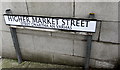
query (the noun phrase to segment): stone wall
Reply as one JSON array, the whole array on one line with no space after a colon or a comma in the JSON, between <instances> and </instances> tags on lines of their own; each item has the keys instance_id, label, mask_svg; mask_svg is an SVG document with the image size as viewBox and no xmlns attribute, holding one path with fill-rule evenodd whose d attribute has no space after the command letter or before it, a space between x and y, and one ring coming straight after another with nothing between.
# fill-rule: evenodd
<instances>
[{"instance_id":1,"label":"stone wall","mask_svg":"<svg viewBox=\"0 0 120 70\"><path fill-rule=\"evenodd\" d=\"M118 58L118 48L119 44L118 39L118 2L79 2L79 0L71 0L68 2L31 2L27 0L20 0L23 2L2 2L2 14L4 14L6 9L10 8L14 14L34 15L56 16L65 17L74 17L87 18L89 13L93 12L96 16L96 19L102 20L102 22L98 22L97 24L97 28L96 32L93 36L92 45L91 59L90 64L91 67L98 67L109 68L114 66L114 64ZM86 47L86 37L83 35L77 34L73 34L68 32L64 32L58 31L60 32L41 31L33 30L21 29L17 29L17 33L21 51L24 60L29 60L42 62L49 63L63 64L77 66L83 66L84 62ZM2 42L1 47L2 45L2 57L12 58L16 58L16 55L11 36L10 31L8 26L6 26L2 15L0 26L0 38Z\"/></svg>"}]
</instances>

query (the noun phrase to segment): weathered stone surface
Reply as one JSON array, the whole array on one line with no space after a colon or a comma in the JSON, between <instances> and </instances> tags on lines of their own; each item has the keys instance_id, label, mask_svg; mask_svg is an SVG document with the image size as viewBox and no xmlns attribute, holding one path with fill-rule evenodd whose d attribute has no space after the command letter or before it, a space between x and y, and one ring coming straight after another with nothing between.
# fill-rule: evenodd
<instances>
[{"instance_id":1,"label":"weathered stone surface","mask_svg":"<svg viewBox=\"0 0 120 70\"><path fill-rule=\"evenodd\" d=\"M0 31L0 56L2 56L2 31Z\"/></svg>"},{"instance_id":2,"label":"weathered stone surface","mask_svg":"<svg viewBox=\"0 0 120 70\"><path fill-rule=\"evenodd\" d=\"M120 34L120 23L118 23L118 43L120 43L120 36L119 38Z\"/></svg>"},{"instance_id":3,"label":"weathered stone surface","mask_svg":"<svg viewBox=\"0 0 120 70\"><path fill-rule=\"evenodd\" d=\"M48 51L45 51L39 48L40 49L36 48L35 47L35 51L33 56L35 57L33 57L35 62L36 61L47 63L52 63L53 61L53 53ZM41 52L41 50L42 50L42 51Z\"/></svg>"},{"instance_id":4,"label":"weathered stone surface","mask_svg":"<svg viewBox=\"0 0 120 70\"><path fill-rule=\"evenodd\" d=\"M40 49L45 51L57 53L66 54L72 55L73 53L73 41L68 39L57 38L49 37L35 36L34 37L34 41L35 49Z\"/></svg>"},{"instance_id":5,"label":"weathered stone surface","mask_svg":"<svg viewBox=\"0 0 120 70\"><path fill-rule=\"evenodd\" d=\"M119 0L76 0L76 2L119 2Z\"/></svg>"},{"instance_id":6,"label":"weathered stone surface","mask_svg":"<svg viewBox=\"0 0 120 70\"><path fill-rule=\"evenodd\" d=\"M119 45L106 43L92 42L92 46L91 50L92 48L91 53L91 58L102 60L111 61L116 61L116 60L118 57L118 46ZM86 42L82 41L76 41L78 40L74 41L74 55L77 56L85 57L86 49L87 45Z\"/></svg>"},{"instance_id":7,"label":"weathered stone surface","mask_svg":"<svg viewBox=\"0 0 120 70\"><path fill-rule=\"evenodd\" d=\"M85 61L85 59L81 57L79 57L67 55L60 54L54 53L53 63L60 64L68 65L75 66L82 66L83 68ZM90 66L94 67L95 66L95 62L92 58L90 61Z\"/></svg>"},{"instance_id":8,"label":"weathered stone surface","mask_svg":"<svg viewBox=\"0 0 120 70\"><path fill-rule=\"evenodd\" d=\"M28 60L33 59L30 57L34 57L33 52L34 54L34 46L33 42L34 44L32 35L24 34L19 34L18 32L17 36L18 34L18 39L21 51L23 59L27 59Z\"/></svg>"},{"instance_id":9,"label":"weathered stone surface","mask_svg":"<svg viewBox=\"0 0 120 70\"><path fill-rule=\"evenodd\" d=\"M61 16L64 17L62 16L67 17L72 17L73 15L73 3L71 2L27 2L28 4L27 3L28 6L29 14L34 15L39 15L52 16Z\"/></svg>"},{"instance_id":10,"label":"weathered stone surface","mask_svg":"<svg viewBox=\"0 0 120 70\"><path fill-rule=\"evenodd\" d=\"M86 40L86 36L79 34L75 34L74 36L74 40Z\"/></svg>"},{"instance_id":11,"label":"weathered stone surface","mask_svg":"<svg viewBox=\"0 0 120 70\"><path fill-rule=\"evenodd\" d=\"M4 19L2 15L2 17L1 28L1 30L6 31L10 31L9 27L6 25Z\"/></svg>"},{"instance_id":12,"label":"weathered stone surface","mask_svg":"<svg viewBox=\"0 0 120 70\"><path fill-rule=\"evenodd\" d=\"M74 59L75 61L74 56L65 55L59 54L54 54L53 64L54 63L59 64L70 65L74 66ZM80 61L81 61L81 60L80 59ZM81 63L80 64L81 66Z\"/></svg>"},{"instance_id":13,"label":"weathered stone surface","mask_svg":"<svg viewBox=\"0 0 120 70\"><path fill-rule=\"evenodd\" d=\"M74 55L77 56L85 57L85 53L87 44L85 41L75 40L74 41Z\"/></svg>"},{"instance_id":14,"label":"weathered stone surface","mask_svg":"<svg viewBox=\"0 0 120 70\"><path fill-rule=\"evenodd\" d=\"M114 44L105 43L93 42L92 47L91 54L91 58L102 60L105 61L103 60L108 61L116 61L117 58L118 60L118 45Z\"/></svg>"},{"instance_id":15,"label":"weathered stone surface","mask_svg":"<svg viewBox=\"0 0 120 70\"><path fill-rule=\"evenodd\" d=\"M53 32L52 35L53 37L66 38L70 39L74 39L74 34L68 33L57 32Z\"/></svg>"},{"instance_id":16,"label":"weathered stone surface","mask_svg":"<svg viewBox=\"0 0 120 70\"><path fill-rule=\"evenodd\" d=\"M96 18L99 19L106 20L117 21L118 19L118 3L116 2L76 2L75 7L75 15L76 17L87 18L89 13L91 13L91 12L96 14Z\"/></svg>"},{"instance_id":17,"label":"weathered stone surface","mask_svg":"<svg viewBox=\"0 0 120 70\"><path fill-rule=\"evenodd\" d=\"M78 57L74 56L74 65L77 66L82 66L83 68L84 64L84 58L80 57Z\"/></svg>"},{"instance_id":18,"label":"weathered stone surface","mask_svg":"<svg viewBox=\"0 0 120 70\"><path fill-rule=\"evenodd\" d=\"M102 22L102 24L100 36L100 41L110 42L117 43L118 43L118 22Z\"/></svg>"},{"instance_id":19,"label":"weathered stone surface","mask_svg":"<svg viewBox=\"0 0 120 70\"><path fill-rule=\"evenodd\" d=\"M16 58L16 54L15 51L12 40L11 35L9 32L2 32L2 56L5 57L12 58Z\"/></svg>"},{"instance_id":20,"label":"weathered stone surface","mask_svg":"<svg viewBox=\"0 0 120 70\"><path fill-rule=\"evenodd\" d=\"M0 30L2 30L2 4L1 6L2 2L0 2Z\"/></svg>"},{"instance_id":21,"label":"weathered stone surface","mask_svg":"<svg viewBox=\"0 0 120 70\"><path fill-rule=\"evenodd\" d=\"M5 13L6 9L11 9L13 14L29 14L27 13L27 9L26 5L25 0L21 0L24 2L2 2L2 13Z\"/></svg>"},{"instance_id":22,"label":"weathered stone surface","mask_svg":"<svg viewBox=\"0 0 120 70\"><path fill-rule=\"evenodd\" d=\"M27 13L27 9L26 5L25 0L21 0L24 2L2 2L2 14L5 14L6 9L11 9L13 14L18 14L20 15L25 14L29 14ZM2 30L9 31L9 29L5 24L4 20L3 20L3 16L2 19L3 23L2 21Z\"/></svg>"},{"instance_id":23,"label":"weathered stone surface","mask_svg":"<svg viewBox=\"0 0 120 70\"><path fill-rule=\"evenodd\" d=\"M51 32L45 31L34 30L24 29L17 29L17 32L23 34L35 35L40 36L51 36Z\"/></svg>"}]
</instances>

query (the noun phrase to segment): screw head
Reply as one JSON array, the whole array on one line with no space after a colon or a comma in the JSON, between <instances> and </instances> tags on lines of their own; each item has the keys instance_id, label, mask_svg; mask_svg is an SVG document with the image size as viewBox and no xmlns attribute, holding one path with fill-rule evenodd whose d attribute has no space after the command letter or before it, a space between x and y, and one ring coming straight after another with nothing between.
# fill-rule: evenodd
<instances>
[{"instance_id":1,"label":"screw head","mask_svg":"<svg viewBox=\"0 0 120 70\"><path fill-rule=\"evenodd\" d=\"M6 9L5 13L6 12L8 14L12 14L12 10L10 9Z\"/></svg>"},{"instance_id":2,"label":"screw head","mask_svg":"<svg viewBox=\"0 0 120 70\"><path fill-rule=\"evenodd\" d=\"M95 18L95 13L89 13L89 18Z\"/></svg>"}]
</instances>

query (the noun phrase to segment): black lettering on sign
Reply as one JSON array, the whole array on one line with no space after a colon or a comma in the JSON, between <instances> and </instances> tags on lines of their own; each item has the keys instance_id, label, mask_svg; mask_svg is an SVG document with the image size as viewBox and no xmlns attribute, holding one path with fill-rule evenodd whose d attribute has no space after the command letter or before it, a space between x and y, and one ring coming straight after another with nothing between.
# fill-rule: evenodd
<instances>
[{"instance_id":1,"label":"black lettering on sign","mask_svg":"<svg viewBox=\"0 0 120 70\"><path fill-rule=\"evenodd\" d=\"M71 26L75 26L75 21L73 20L71 20Z\"/></svg>"},{"instance_id":2,"label":"black lettering on sign","mask_svg":"<svg viewBox=\"0 0 120 70\"><path fill-rule=\"evenodd\" d=\"M80 27L79 26L79 23L77 19L76 21L76 26Z\"/></svg>"},{"instance_id":3,"label":"black lettering on sign","mask_svg":"<svg viewBox=\"0 0 120 70\"><path fill-rule=\"evenodd\" d=\"M62 26L65 25L65 22L63 18L62 21L63 22Z\"/></svg>"},{"instance_id":4,"label":"black lettering on sign","mask_svg":"<svg viewBox=\"0 0 120 70\"><path fill-rule=\"evenodd\" d=\"M47 23L46 20L46 18L42 18L43 23Z\"/></svg>"},{"instance_id":5,"label":"black lettering on sign","mask_svg":"<svg viewBox=\"0 0 120 70\"><path fill-rule=\"evenodd\" d=\"M8 20L10 21L21 22L30 23L29 17L19 16L8 16Z\"/></svg>"},{"instance_id":6,"label":"black lettering on sign","mask_svg":"<svg viewBox=\"0 0 120 70\"><path fill-rule=\"evenodd\" d=\"M88 27L88 25L89 21L87 20L81 20L81 27Z\"/></svg>"},{"instance_id":7,"label":"black lettering on sign","mask_svg":"<svg viewBox=\"0 0 120 70\"><path fill-rule=\"evenodd\" d=\"M22 16L18 16L18 18L19 22L23 22L23 17Z\"/></svg>"},{"instance_id":8,"label":"black lettering on sign","mask_svg":"<svg viewBox=\"0 0 120 70\"><path fill-rule=\"evenodd\" d=\"M42 23L42 19L39 17L32 17L32 21L34 24L34 22L38 23Z\"/></svg>"},{"instance_id":9,"label":"black lettering on sign","mask_svg":"<svg viewBox=\"0 0 120 70\"><path fill-rule=\"evenodd\" d=\"M89 21L87 19L86 23L86 27L88 27L88 23Z\"/></svg>"},{"instance_id":10,"label":"black lettering on sign","mask_svg":"<svg viewBox=\"0 0 120 70\"><path fill-rule=\"evenodd\" d=\"M37 17L32 17L32 22L34 22L32 23L37 22Z\"/></svg>"},{"instance_id":11,"label":"black lettering on sign","mask_svg":"<svg viewBox=\"0 0 120 70\"><path fill-rule=\"evenodd\" d=\"M56 25L58 25L58 20L60 19L56 19L56 23L57 21Z\"/></svg>"},{"instance_id":12,"label":"black lettering on sign","mask_svg":"<svg viewBox=\"0 0 120 70\"><path fill-rule=\"evenodd\" d=\"M8 16L8 20L10 21L14 21L12 19L12 16Z\"/></svg>"},{"instance_id":13,"label":"black lettering on sign","mask_svg":"<svg viewBox=\"0 0 120 70\"><path fill-rule=\"evenodd\" d=\"M37 22L40 23L42 23L41 18L39 17Z\"/></svg>"},{"instance_id":14,"label":"black lettering on sign","mask_svg":"<svg viewBox=\"0 0 120 70\"><path fill-rule=\"evenodd\" d=\"M16 17L18 16L12 16L13 20L14 21L18 22L18 19Z\"/></svg>"},{"instance_id":15,"label":"black lettering on sign","mask_svg":"<svg viewBox=\"0 0 120 70\"><path fill-rule=\"evenodd\" d=\"M24 18L26 17L23 17L23 21L24 23L26 19Z\"/></svg>"},{"instance_id":16,"label":"black lettering on sign","mask_svg":"<svg viewBox=\"0 0 120 70\"><path fill-rule=\"evenodd\" d=\"M65 19L67 20L67 26L69 22L69 19Z\"/></svg>"},{"instance_id":17,"label":"black lettering on sign","mask_svg":"<svg viewBox=\"0 0 120 70\"><path fill-rule=\"evenodd\" d=\"M58 29L70 30L73 31L71 30L78 31L95 32L95 28L96 26L97 20L84 19L76 18L71 18L57 17L53 17L41 16L37 16L23 15L10 15L4 14L4 18L6 22L7 25L14 25L18 26L18 25L29 27L35 27L48 28L53 29L51 28Z\"/></svg>"},{"instance_id":18,"label":"black lettering on sign","mask_svg":"<svg viewBox=\"0 0 120 70\"><path fill-rule=\"evenodd\" d=\"M50 19L51 18L47 18L47 23L50 24L51 24Z\"/></svg>"},{"instance_id":19,"label":"black lettering on sign","mask_svg":"<svg viewBox=\"0 0 120 70\"><path fill-rule=\"evenodd\" d=\"M55 19L52 19L52 24L55 25Z\"/></svg>"},{"instance_id":20,"label":"black lettering on sign","mask_svg":"<svg viewBox=\"0 0 120 70\"><path fill-rule=\"evenodd\" d=\"M81 20L81 27L85 27L84 26L85 23L82 22L85 22Z\"/></svg>"}]
</instances>

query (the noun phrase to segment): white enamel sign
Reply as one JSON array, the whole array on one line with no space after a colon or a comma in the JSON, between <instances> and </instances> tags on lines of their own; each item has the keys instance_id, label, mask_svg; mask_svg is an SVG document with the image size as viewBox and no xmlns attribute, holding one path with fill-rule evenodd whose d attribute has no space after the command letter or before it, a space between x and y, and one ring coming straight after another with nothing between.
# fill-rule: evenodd
<instances>
[{"instance_id":1,"label":"white enamel sign","mask_svg":"<svg viewBox=\"0 0 120 70\"><path fill-rule=\"evenodd\" d=\"M94 20L87 19L73 18L69 18L55 17L38 16L23 15L12 15L4 14L4 18L7 25L23 26L28 27L44 28L51 29L58 29L67 30L76 31L91 32L95 32L96 28L96 22L98 21Z\"/></svg>"}]
</instances>

